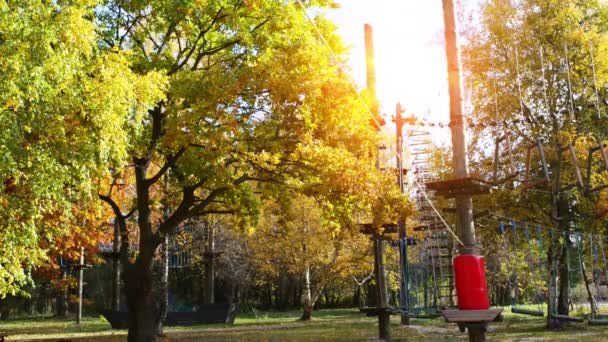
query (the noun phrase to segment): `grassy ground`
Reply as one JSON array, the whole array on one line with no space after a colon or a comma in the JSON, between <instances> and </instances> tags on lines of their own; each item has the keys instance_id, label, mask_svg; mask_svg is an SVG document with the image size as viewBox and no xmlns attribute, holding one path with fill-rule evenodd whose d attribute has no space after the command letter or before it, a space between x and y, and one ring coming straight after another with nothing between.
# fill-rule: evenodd
<instances>
[{"instance_id":1,"label":"grassy ground","mask_svg":"<svg viewBox=\"0 0 608 342\"><path fill-rule=\"evenodd\" d=\"M259 312L255 315L241 315L232 326L222 324L188 327L174 327L166 329L167 336L164 341L312 341L373 341L377 336L377 326L375 317L366 317L354 309L318 310L312 322L301 322L297 320L301 312L296 311L282 312ZM79 327L71 321L59 320L51 318L21 319L0 323L0 331L9 331L13 332L7 341L23 340L80 341L113 342L126 340L126 331L111 330L109 324L102 318L87 317ZM608 327L593 327L579 323L571 324L565 330L557 332L544 330L544 319L511 314L507 308L504 317L504 321L491 324L487 337L493 341L551 341L584 340L588 342L608 340ZM413 319L410 327L399 326L399 317L392 317L392 336L395 341L466 340L466 335L458 331L456 325L445 323L442 319L424 320Z\"/></svg>"}]
</instances>

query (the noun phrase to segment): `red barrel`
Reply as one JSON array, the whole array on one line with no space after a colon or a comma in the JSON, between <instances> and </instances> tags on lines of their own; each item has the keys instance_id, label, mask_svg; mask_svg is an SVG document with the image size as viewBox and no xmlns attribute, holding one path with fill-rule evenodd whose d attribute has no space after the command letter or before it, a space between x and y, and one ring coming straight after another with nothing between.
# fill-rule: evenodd
<instances>
[{"instance_id":1,"label":"red barrel","mask_svg":"<svg viewBox=\"0 0 608 342\"><path fill-rule=\"evenodd\" d=\"M458 306L460 310L484 310L489 308L489 303L487 293L487 288L484 263L484 257L475 255L464 255L455 257L453 261L454 265L455 281L458 300Z\"/></svg>"}]
</instances>

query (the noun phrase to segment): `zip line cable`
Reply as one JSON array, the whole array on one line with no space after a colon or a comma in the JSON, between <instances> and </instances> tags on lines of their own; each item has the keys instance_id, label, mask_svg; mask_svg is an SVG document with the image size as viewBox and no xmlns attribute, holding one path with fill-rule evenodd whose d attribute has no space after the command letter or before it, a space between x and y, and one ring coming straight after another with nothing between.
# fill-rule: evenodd
<instances>
[{"instance_id":1,"label":"zip line cable","mask_svg":"<svg viewBox=\"0 0 608 342\"><path fill-rule=\"evenodd\" d=\"M348 73L327 41L317 26L313 19L308 13L304 5L301 0L296 0L296 1L302 9L307 19L311 24L315 31L318 37L323 43L334 60L339 69L344 73L350 85L353 89L366 108L368 113L378 128L382 126L366 101L359 92L355 83ZM460 245L464 246L463 242L459 238L435 207L429 198L425 189L414 179L414 181L426 200L449 232L452 234L456 241L458 241ZM395 157L401 161L401 157L395 151Z\"/></svg>"}]
</instances>

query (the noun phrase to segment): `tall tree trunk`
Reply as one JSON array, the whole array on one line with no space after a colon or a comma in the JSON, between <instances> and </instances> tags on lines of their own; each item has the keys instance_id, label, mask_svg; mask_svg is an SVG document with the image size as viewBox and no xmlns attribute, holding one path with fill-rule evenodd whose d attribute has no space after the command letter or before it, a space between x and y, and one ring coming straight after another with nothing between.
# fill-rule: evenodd
<instances>
[{"instance_id":1,"label":"tall tree trunk","mask_svg":"<svg viewBox=\"0 0 608 342\"><path fill-rule=\"evenodd\" d=\"M120 293L121 289L120 252L120 246L121 242L119 220L121 218L115 218L114 227L113 255L113 261L112 294L112 311L120 311Z\"/></svg>"},{"instance_id":2,"label":"tall tree trunk","mask_svg":"<svg viewBox=\"0 0 608 342\"><path fill-rule=\"evenodd\" d=\"M153 295L153 261L154 253L158 244L153 241L146 243L140 243L140 252L134 264L129 267L129 271L124 276L127 293L127 303L129 311L129 321L128 342L152 342L156 341L156 323L158 315L157 304Z\"/></svg>"},{"instance_id":3,"label":"tall tree trunk","mask_svg":"<svg viewBox=\"0 0 608 342\"><path fill-rule=\"evenodd\" d=\"M303 313L300 319L306 321L310 320L312 317L312 313L314 305L311 290L310 270L310 266L306 264L304 275L304 287L302 304L303 308Z\"/></svg>"},{"instance_id":4,"label":"tall tree trunk","mask_svg":"<svg viewBox=\"0 0 608 342\"><path fill-rule=\"evenodd\" d=\"M146 177L146 171L150 161L143 159L135 159L135 168L139 237L139 252L134 263L130 264L124 277L127 291L127 303L129 311L129 321L128 342L156 342L156 324L158 316L158 310L157 303L153 295L154 274L153 269L153 260L156 251L161 242L161 238L158 232L154 232L152 228L152 212L150 206L149 182ZM123 247L121 255L125 264L125 252Z\"/></svg>"},{"instance_id":5,"label":"tall tree trunk","mask_svg":"<svg viewBox=\"0 0 608 342\"><path fill-rule=\"evenodd\" d=\"M225 288L225 296L228 302L228 313L226 317L225 323L229 324L233 324L237 314L240 310L240 308L242 301L241 291L240 287L236 281L232 279L228 279Z\"/></svg>"},{"instance_id":6,"label":"tall tree trunk","mask_svg":"<svg viewBox=\"0 0 608 342\"><path fill-rule=\"evenodd\" d=\"M558 249L556 244L552 241L551 241L547 255L547 265L549 266L547 291L547 311L548 311L546 324L546 328L553 330L559 329L561 325L559 321L554 319L551 317L553 312L557 312L556 308L557 304L556 295L557 297L557 288L558 274L557 270L558 258Z\"/></svg>"},{"instance_id":7,"label":"tall tree trunk","mask_svg":"<svg viewBox=\"0 0 608 342\"><path fill-rule=\"evenodd\" d=\"M557 313L561 315L569 315L569 301L570 285L569 262L569 256L570 252L567 244L562 247L562 254L560 258L559 267L559 291L557 307Z\"/></svg>"}]
</instances>

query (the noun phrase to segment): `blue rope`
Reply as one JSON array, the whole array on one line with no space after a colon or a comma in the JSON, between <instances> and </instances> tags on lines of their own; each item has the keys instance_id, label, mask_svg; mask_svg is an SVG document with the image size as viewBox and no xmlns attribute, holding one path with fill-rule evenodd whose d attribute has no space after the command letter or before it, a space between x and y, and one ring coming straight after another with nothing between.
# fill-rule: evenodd
<instances>
[{"instance_id":1,"label":"blue rope","mask_svg":"<svg viewBox=\"0 0 608 342\"><path fill-rule=\"evenodd\" d=\"M537 283L536 284L535 279L535 275L539 275L535 270L534 261L533 257L530 237L529 230L528 226L526 224L525 229L525 234L528 246L529 257L528 258L530 265L532 273L532 281L535 282L534 286L535 290L535 300L537 304L539 307L539 311L543 310L542 309L540 302L540 297L538 289L538 283L541 283L539 278Z\"/></svg>"}]
</instances>

